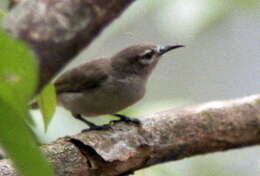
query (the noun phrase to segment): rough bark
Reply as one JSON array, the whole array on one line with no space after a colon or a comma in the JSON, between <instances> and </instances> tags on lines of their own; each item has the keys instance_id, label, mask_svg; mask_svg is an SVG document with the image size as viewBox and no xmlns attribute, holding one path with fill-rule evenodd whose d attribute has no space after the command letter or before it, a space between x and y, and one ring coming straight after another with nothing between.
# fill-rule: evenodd
<instances>
[{"instance_id":1,"label":"rough bark","mask_svg":"<svg viewBox=\"0 0 260 176\"><path fill-rule=\"evenodd\" d=\"M133 171L160 163L176 160L196 155L260 144L260 94L233 100L217 101L195 106L178 109L173 109L166 111L153 114L146 117L142 118L142 125L138 126L122 122L110 124L108 129L99 131L86 131L74 136L61 138L41 148L55 168L57 175L62 176L114 176ZM15 170L8 159L0 160L0 176L16 176Z\"/></svg>"},{"instance_id":2,"label":"rough bark","mask_svg":"<svg viewBox=\"0 0 260 176\"><path fill-rule=\"evenodd\" d=\"M134 0L27 0L23 0L12 9L5 20L5 27L12 35L26 42L30 45L38 59L40 68L39 70L40 76L39 89L43 86L84 48L89 45L92 40L111 22L123 12Z\"/></svg>"}]
</instances>

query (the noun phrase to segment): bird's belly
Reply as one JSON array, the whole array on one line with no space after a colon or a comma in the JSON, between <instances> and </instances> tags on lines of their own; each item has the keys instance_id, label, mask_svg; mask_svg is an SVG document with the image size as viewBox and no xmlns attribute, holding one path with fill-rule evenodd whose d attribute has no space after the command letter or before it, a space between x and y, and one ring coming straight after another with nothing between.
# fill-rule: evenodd
<instances>
[{"instance_id":1,"label":"bird's belly","mask_svg":"<svg viewBox=\"0 0 260 176\"><path fill-rule=\"evenodd\" d=\"M110 114L115 113L133 104L137 101L142 98L144 94L144 90L136 90L132 89L130 92L129 89L131 87L122 87L112 88L107 87L107 88L100 89L96 91L90 91L82 93L65 93L58 96L58 100L60 104L73 113L81 114L86 116L89 117L101 115L106 114Z\"/></svg>"}]
</instances>

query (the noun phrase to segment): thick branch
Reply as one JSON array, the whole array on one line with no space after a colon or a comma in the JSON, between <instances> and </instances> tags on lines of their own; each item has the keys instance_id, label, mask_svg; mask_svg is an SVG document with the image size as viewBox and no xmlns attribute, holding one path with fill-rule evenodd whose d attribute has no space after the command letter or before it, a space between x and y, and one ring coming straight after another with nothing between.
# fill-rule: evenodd
<instances>
[{"instance_id":1,"label":"thick branch","mask_svg":"<svg viewBox=\"0 0 260 176\"><path fill-rule=\"evenodd\" d=\"M87 131L71 137L62 138L48 145L42 146L42 149L52 163L54 164L57 175L64 176L114 176L163 162L177 160L195 155L260 144L260 95L256 95L234 100L218 101L213 102L196 106L179 109L173 109L148 116L142 119L142 126L136 126L132 124L127 124L122 122L110 125L110 129L100 131ZM9 160L0 160L0 176L14 176L15 172Z\"/></svg>"},{"instance_id":2,"label":"thick branch","mask_svg":"<svg viewBox=\"0 0 260 176\"><path fill-rule=\"evenodd\" d=\"M122 13L126 7L130 5L135 0L25 0L27 1L22 0L8 15L5 21L5 26L11 34L27 42L35 52L39 60L40 68L40 83L39 87L43 86L85 47L99 34L101 30Z\"/></svg>"}]
</instances>

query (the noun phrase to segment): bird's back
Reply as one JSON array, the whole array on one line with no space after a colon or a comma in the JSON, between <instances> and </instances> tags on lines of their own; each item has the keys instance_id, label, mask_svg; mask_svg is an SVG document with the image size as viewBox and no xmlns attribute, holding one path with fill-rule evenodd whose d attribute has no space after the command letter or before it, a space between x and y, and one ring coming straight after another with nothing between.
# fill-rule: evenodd
<instances>
[{"instance_id":1,"label":"bird's back","mask_svg":"<svg viewBox=\"0 0 260 176\"><path fill-rule=\"evenodd\" d=\"M58 101L61 105L70 110L74 113L83 114L89 117L92 116L115 113L133 104L137 101L143 97L145 90L143 83L143 81L135 76L122 77L122 76L115 73L111 67L110 60L106 59L101 59L92 61L77 68L67 72L58 79L55 84L57 89Z\"/></svg>"}]
</instances>

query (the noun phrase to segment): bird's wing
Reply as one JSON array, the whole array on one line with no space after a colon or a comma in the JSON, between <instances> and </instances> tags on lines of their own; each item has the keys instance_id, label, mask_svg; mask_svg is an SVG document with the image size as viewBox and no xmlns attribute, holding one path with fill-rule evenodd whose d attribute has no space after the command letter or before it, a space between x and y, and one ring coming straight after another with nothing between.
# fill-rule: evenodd
<instances>
[{"instance_id":1,"label":"bird's wing","mask_svg":"<svg viewBox=\"0 0 260 176\"><path fill-rule=\"evenodd\" d=\"M73 92L78 93L76 92L86 91L99 87L108 77L108 75L102 67L102 62L100 66L100 64L92 64L88 63L84 65L79 67L78 67L66 72L59 77L55 82L55 85L57 94L68 92Z\"/></svg>"}]
</instances>

